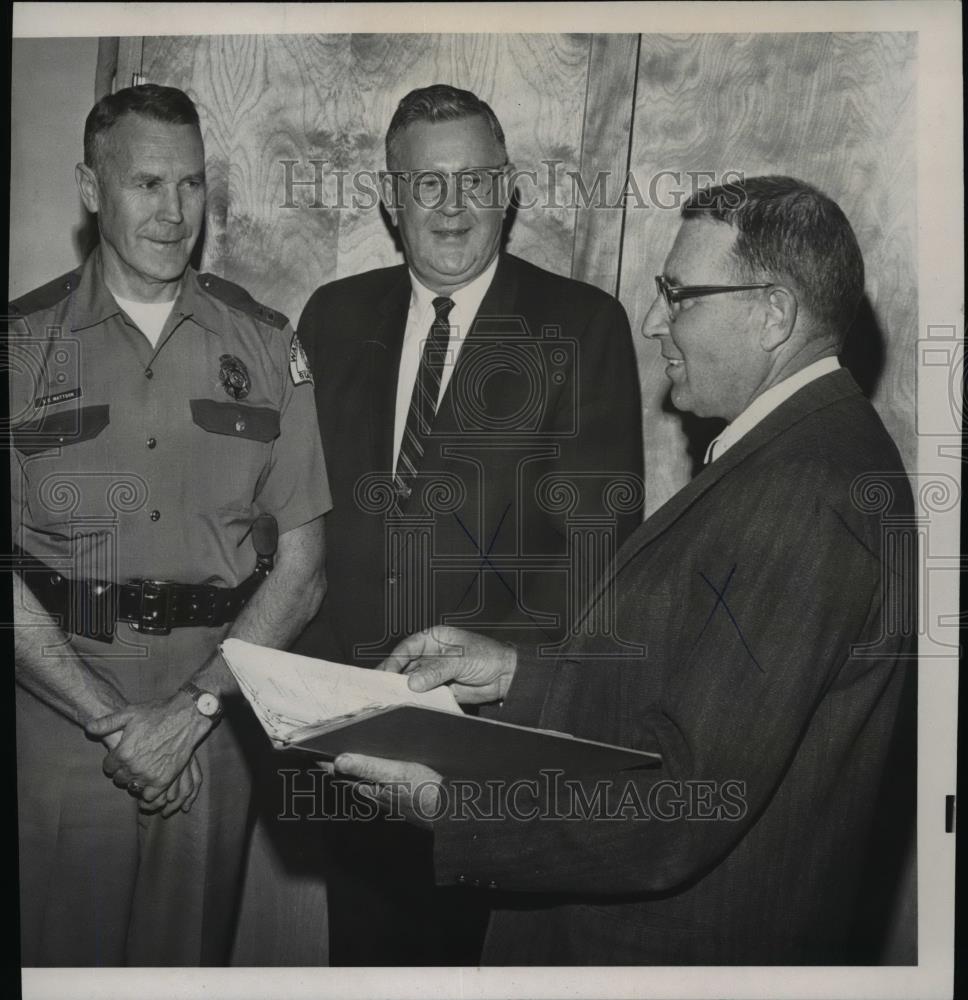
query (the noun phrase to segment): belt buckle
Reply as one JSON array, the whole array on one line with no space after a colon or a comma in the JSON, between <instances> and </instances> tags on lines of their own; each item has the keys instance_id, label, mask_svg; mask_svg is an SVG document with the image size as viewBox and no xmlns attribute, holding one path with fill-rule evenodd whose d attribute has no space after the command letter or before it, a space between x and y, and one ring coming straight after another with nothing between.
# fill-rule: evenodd
<instances>
[{"instance_id":1,"label":"belt buckle","mask_svg":"<svg viewBox=\"0 0 968 1000\"><path fill-rule=\"evenodd\" d=\"M141 587L140 620L131 625L138 633L157 635L168 635L171 631L168 621L169 611L170 582L155 580L134 580L130 583Z\"/></svg>"}]
</instances>

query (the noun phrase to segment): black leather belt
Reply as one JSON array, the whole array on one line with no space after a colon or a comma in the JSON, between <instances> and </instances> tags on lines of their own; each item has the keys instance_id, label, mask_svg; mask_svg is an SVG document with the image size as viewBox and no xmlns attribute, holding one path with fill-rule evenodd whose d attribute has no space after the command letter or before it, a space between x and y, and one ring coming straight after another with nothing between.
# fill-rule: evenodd
<instances>
[{"instance_id":1,"label":"black leather belt","mask_svg":"<svg viewBox=\"0 0 968 1000\"><path fill-rule=\"evenodd\" d=\"M220 626L234 620L271 570L272 559L259 558L255 571L237 587L229 588L151 580L132 580L123 584L99 581L69 579L29 554L16 549L15 568L47 611L60 619L63 631L106 642L113 641L116 621L129 622L138 633L166 635L174 628L194 626Z\"/></svg>"}]
</instances>

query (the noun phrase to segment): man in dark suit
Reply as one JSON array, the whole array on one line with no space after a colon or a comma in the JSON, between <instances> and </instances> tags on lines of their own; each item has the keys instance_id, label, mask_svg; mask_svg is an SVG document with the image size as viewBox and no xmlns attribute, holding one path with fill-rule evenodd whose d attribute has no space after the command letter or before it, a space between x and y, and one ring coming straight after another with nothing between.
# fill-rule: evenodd
<instances>
[{"instance_id":1,"label":"man in dark suit","mask_svg":"<svg viewBox=\"0 0 968 1000\"><path fill-rule=\"evenodd\" d=\"M299 336L321 368L315 395L330 474L336 492L327 573L332 582L325 606L298 646L297 651L375 667L406 634L443 621L500 637L550 643L563 637L571 569L569 531L583 514L610 522L603 557L641 522L641 411L635 358L626 313L615 299L594 287L546 271L500 250L512 169L500 124L488 105L468 92L437 84L404 97L388 129L383 195L386 210L403 246L407 264L379 269L324 285L311 296L299 324Z\"/></svg>"},{"instance_id":2,"label":"man in dark suit","mask_svg":"<svg viewBox=\"0 0 968 1000\"><path fill-rule=\"evenodd\" d=\"M729 421L698 476L632 533L587 603L586 617L605 599L616 602L620 630L646 648L645 655L615 660L596 635L578 633L558 657L539 657L457 629L434 629L403 641L385 668L412 672L411 687L420 690L448 681L462 703L503 702L498 718L661 753L659 768L595 776L562 788L544 776L490 808L498 821L472 822L451 781L422 765L343 755L335 769L367 781L381 799L432 829L437 882L480 887L496 901L483 956L489 964L837 964L867 960L854 946L862 870L890 827L876 823L883 779L896 786L911 769L885 771L917 635L910 540L914 501L896 447L837 356L863 290L863 262L849 222L829 197L791 178L765 177L691 198L644 327L660 343L677 408ZM889 826L913 821L913 783L893 811Z\"/></svg>"},{"instance_id":3,"label":"man in dark suit","mask_svg":"<svg viewBox=\"0 0 968 1000\"><path fill-rule=\"evenodd\" d=\"M297 329L318 375L315 395L334 499L327 564L329 590L325 606L294 648L308 655L375 667L405 635L434 624L462 625L503 640L553 647L565 637L565 626L601 569L642 518L642 437L637 367L626 313L616 299L589 285L551 273L501 250L513 172L500 123L488 105L468 91L437 85L414 91L402 99L387 132L382 198L407 262L326 284L311 296ZM344 844L357 854L330 881L333 964L476 961L474 947L463 953L434 944L434 933L420 918L415 885L397 886L398 907L391 901L395 872L376 868L378 852L395 868L416 867L401 851L406 831L397 824L375 846L373 824L355 824ZM394 913L378 934L376 913ZM620 645L606 619L599 630ZM366 912L365 936L353 930ZM333 839L349 824L334 824Z\"/></svg>"}]
</instances>

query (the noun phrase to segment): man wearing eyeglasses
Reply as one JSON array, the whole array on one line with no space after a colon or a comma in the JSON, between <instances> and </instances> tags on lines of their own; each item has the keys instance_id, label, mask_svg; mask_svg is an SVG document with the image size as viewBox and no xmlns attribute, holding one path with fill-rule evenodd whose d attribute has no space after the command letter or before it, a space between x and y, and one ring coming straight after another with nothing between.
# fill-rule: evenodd
<instances>
[{"instance_id":1,"label":"man wearing eyeglasses","mask_svg":"<svg viewBox=\"0 0 968 1000\"><path fill-rule=\"evenodd\" d=\"M513 173L500 123L489 105L470 92L437 83L404 96L388 127L381 198L407 263L328 283L311 296L297 329L317 375L316 398L334 501L327 561L329 595L319 615L295 648L299 653L376 667L405 634L440 623L462 624L503 640L550 646L564 639L572 596L590 587L598 568L580 561L596 545L607 559L641 521L642 436L637 366L627 316L616 299L592 286L549 272L502 250ZM382 840L370 839L379 823L330 824L355 853L349 884L334 875L330 889L333 964L474 963L479 946L452 941L459 913L437 923L420 918L419 881L394 885L397 874L427 857L423 882L429 883L429 840L404 854L405 827L393 823ZM596 524L584 545L578 542L585 523Z\"/></svg>"},{"instance_id":2,"label":"man wearing eyeglasses","mask_svg":"<svg viewBox=\"0 0 968 1000\"><path fill-rule=\"evenodd\" d=\"M865 865L873 865L886 910L899 873L898 834L914 828L913 729L909 696L916 637L911 491L897 450L875 411L836 359L863 293L863 262L851 226L837 205L813 187L787 177L764 177L698 194L689 201L644 326L665 357L673 404L680 410L729 420L698 476L632 533L581 614L612 600L622 634L641 643L646 653L616 661L600 640L579 633L554 661L454 628L431 629L403 641L383 669L408 672L414 691L449 683L461 703L500 703L499 719L662 754L662 766L563 782L541 781L509 787L502 805L483 795L475 802L452 779L422 765L346 754L335 759L336 772L362 779L381 801L433 831L436 883L491 888L496 903L482 961L496 965L607 964L836 964L878 962L880 942L863 918ZM488 822L475 821L474 808L488 810Z\"/></svg>"}]
</instances>

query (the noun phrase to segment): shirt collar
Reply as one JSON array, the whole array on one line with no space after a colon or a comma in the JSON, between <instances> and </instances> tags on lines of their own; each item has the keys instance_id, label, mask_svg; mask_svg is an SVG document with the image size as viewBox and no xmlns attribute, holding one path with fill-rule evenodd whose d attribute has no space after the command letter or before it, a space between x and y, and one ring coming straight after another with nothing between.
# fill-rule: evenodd
<instances>
[{"instance_id":1,"label":"shirt collar","mask_svg":"<svg viewBox=\"0 0 968 1000\"><path fill-rule=\"evenodd\" d=\"M185 272L173 312L183 318L190 318L198 325L210 332L220 334L225 325L225 315L212 295L206 291L205 278L200 276L190 265Z\"/></svg>"},{"instance_id":2,"label":"shirt collar","mask_svg":"<svg viewBox=\"0 0 968 1000\"><path fill-rule=\"evenodd\" d=\"M472 317L477 313L478 308L492 281L498 265L499 256L497 255L483 272L466 285L447 296L454 301L456 309L463 311L467 310ZM419 315L433 310L433 300L439 297L437 293L428 288L419 280L411 268L410 273L413 305Z\"/></svg>"},{"instance_id":3,"label":"shirt collar","mask_svg":"<svg viewBox=\"0 0 968 1000\"><path fill-rule=\"evenodd\" d=\"M122 309L104 283L101 259L101 249L98 245L89 255L82 267L79 283L72 297L71 306L71 331L82 330L96 325L120 313Z\"/></svg>"},{"instance_id":4,"label":"shirt collar","mask_svg":"<svg viewBox=\"0 0 968 1000\"><path fill-rule=\"evenodd\" d=\"M104 281L100 245L89 255L82 268L80 279L71 304L71 331L78 331L100 324L123 311ZM214 302L201 286L198 274L189 266L184 274L172 313L179 321L190 317L200 326L212 332L218 333L222 324L220 314Z\"/></svg>"},{"instance_id":5,"label":"shirt collar","mask_svg":"<svg viewBox=\"0 0 968 1000\"><path fill-rule=\"evenodd\" d=\"M838 357L830 356L814 362L774 385L759 396L709 444L704 460L705 464L720 457L768 415L799 390L809 383L840 368Z\"/></svg>"}]
</instances>

